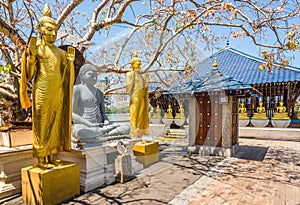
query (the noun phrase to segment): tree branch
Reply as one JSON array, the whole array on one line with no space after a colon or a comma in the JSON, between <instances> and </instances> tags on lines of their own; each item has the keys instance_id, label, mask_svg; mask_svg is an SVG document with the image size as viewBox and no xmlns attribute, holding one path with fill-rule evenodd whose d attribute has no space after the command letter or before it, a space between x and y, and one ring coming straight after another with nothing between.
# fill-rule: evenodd
<instances>
[{"instance_id":1,"label":"tree branch","mask_svg":"<svg viewBox=\"0 0 300 205\"><path fill-rule=\"evenodd\" d=\"M0 16L0 34L1 32L6 36L16 45L25 45L26 43L21 37L18 33L16 29L15 29L11 26L6 23L6 21L4 21Z\"/></svg>"},{"instance_id":2,"label":"tree branch","mask_svg":"<svg viewBox=\"0 0 300 205\"><path fill-rule=\"evenodd\" d=\"M58 30L67 17L74 9L76 7L81 3L84 1L82 0L72 0L70 4L63 10L61 14L57 20Z\"/></svg>"}]
</instances>

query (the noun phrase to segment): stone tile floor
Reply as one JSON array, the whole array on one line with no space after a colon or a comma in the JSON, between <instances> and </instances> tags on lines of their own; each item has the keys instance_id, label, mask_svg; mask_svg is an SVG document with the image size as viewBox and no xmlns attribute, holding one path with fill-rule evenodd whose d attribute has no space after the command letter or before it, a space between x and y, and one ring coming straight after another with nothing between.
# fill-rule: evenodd
<instances>
[{"instance_id":1,"label":"stone tile floor","mask_svg":"<svg viewBox=\"0 0 300 205\"><path fill-rule=\"evenodd\" d=\"M218 176L206 175L200 178L194 185L198 184L194 189L198 191L193 196L188 195L184 201L183 193L179 194L172 202L172 204L187 204L191 205L212 204L226 204L231 205L236 204L271 205L288 204L293 205L300 204L300 142L291 141L254 139L240 139L240 151L233 158L224 160L231 161L223 167L219 167L216 171ZM203 184L207 183L209 180L209 184L203 188ZM188 193L194 193L191 189Z\"/></svg>"},{"instance_id":2,"label":"stone tile floor","mask_svg":"<svg viewBox=\"0 0 300 205\"><path fill-rule=\"evenodd\" d=\"M148 167L139 173L136 178L124 184L120 184L116 183L112 185L96 189L90 192L83 194L61 204L93 204L97 205L116 204L150 204L196 205L207 204L235 204L252 205L270 204L274 205L281 204L300 205L300 136L298 141L292 141L287 138L274 140L270 139L240 138L240 150L234 157L228 158L209 156L187 155L181 141L166 145L160 154L160 161L157 163ZM13 205L23 204L20 194L11 198L0 201L0 204Z\"/></svg>"}]
</instances>

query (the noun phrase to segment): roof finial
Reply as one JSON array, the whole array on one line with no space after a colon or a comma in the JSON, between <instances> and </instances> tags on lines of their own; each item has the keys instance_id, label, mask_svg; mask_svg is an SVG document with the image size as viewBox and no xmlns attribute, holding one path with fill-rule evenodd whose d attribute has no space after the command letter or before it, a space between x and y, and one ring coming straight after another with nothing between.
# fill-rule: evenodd
<instances>
[{"instance_id":1,"label":"roof finial","mask_svg":"<svg viewBox=\"0 0 300 205\"><path fill-rule=\"evenodd\" d=\"M218 70L218 66L217 59L218 58L214 57L213 67L213 71L217 71Z\"/></svg>"}]
</instances>

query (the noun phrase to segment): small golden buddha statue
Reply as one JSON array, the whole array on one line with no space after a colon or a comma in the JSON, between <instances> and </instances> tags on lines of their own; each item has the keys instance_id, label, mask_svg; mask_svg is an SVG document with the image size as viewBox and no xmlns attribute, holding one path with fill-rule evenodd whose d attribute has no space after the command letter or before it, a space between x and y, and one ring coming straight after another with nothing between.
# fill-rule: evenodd
<instances>
[{"instance_id":1,"label":"small golden buddha statue","mask_svg":"<svg viewBox=\"0 0 300 205\"><path fill-rule=\"evenodd\" d=\"M180 109L179 107L178 114L177 112L175 118L185 118L184 113L184 109L181 103L180 105Z\"/></svg>"},{"instance_id":2,"label":"small golden buddha statue","mask_svg":"<svg viewBox=\"0 0 300 205\"><path fill-rule=\"evenodd\" d=\"M299 107L298 102L295 102L294 105L293 112L294 110L293 119L300 119L300 105Z\"/></svg>"},{"instance_id":3,"label":"small golden buddha statue","mask_svg":"<svg viewBox=\"0 0 300 205\"><path fill-rule=\"evenodd\" d=\"M158 104L156 108L156 109L153 113L152 118L161 118L161 110Z\"/></svg>"},{"instance_id":4,"label":"small golden buddha statue","mask_svg":"<svg viewBox=\"0 0 300 205\"><path fill-rule=\"evenodd\" d=\"M266 114L265 108L263 107L263 103L261 100L259 103L259 107L257 107L256 111L253 116L252 119L255 120L268 120L268 118Z\"/></svg>"},{"instance_id":5,"label":"small golden buddha statue","mask_svg":"<svg viewBox=\"0 0 300 205\"><path fill-rule=\"evenodd\" d=\"M287 111L286 113L286 107L284 106L282 100L279 104L279 105L276 109L276 111L273 116L272 119L273 120L288 120L291 118L288 115Z\"/></svg>"},{"instance_id":6,"label":"small golden buddha statue","mask_svg":"<svg viewBox=\"0 0 300 205\"><path fill-rule=\"evenodd\" d=\"M248 120L249 118L248 113L247 115L247 110L245 106L245 103L241 103L240 105L239 112L239 119L242 120Z\"/></svg>"},{"instance_id":7,"label":"small golden buddha statue","mask_svg":"<svg viewBox=\"0 0 300 205\"><path fill-rule=\"evenodd\" d=\"M171 104L169 104L168 107L167 112L164 118L173 118L172 112L173 114L173 112Z\"/></svg>"}]
</instances>

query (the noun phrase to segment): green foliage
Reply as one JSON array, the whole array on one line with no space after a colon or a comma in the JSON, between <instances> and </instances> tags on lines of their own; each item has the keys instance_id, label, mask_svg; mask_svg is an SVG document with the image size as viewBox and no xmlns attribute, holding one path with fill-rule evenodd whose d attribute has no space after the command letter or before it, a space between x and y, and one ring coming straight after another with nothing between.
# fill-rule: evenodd
<instances>
[{"instance_id":1,"label":"green foliage","mask_svg":"<svg viewBox=\"0 0 300 205\"><path fill-rule=\"evenodd\" d=\"M8 75L10 74L12 70L12 66L9 64L5 65L7 66L1 65L0 66L0 80L1 84L3 81L4 83L7 76Z\"/></svg>"},{"instance_id":2,"label":"green foliage","mask_svg":"<svg viewBox=\"0 0 300 205\"><path fill-rule=\"evenodd\" d=\"M129 106L125 107L118 108L114 107L110 107L112 108L105 107L105 110L106 114L122 113L129 113Z\"/></svg>"},{"instance_id":3,"label":"green foliage","mask_svg":"<svg viewBox=\"0 0 300 205\"><path fill-rule=\"evenodd\" d=\"M7 66L1 65L0 66L0 73L5 72L3 73L9 74L10 74L10 73L12 70L12 66L9 64L5 65Z\"/></svg>"}]
</instances>

